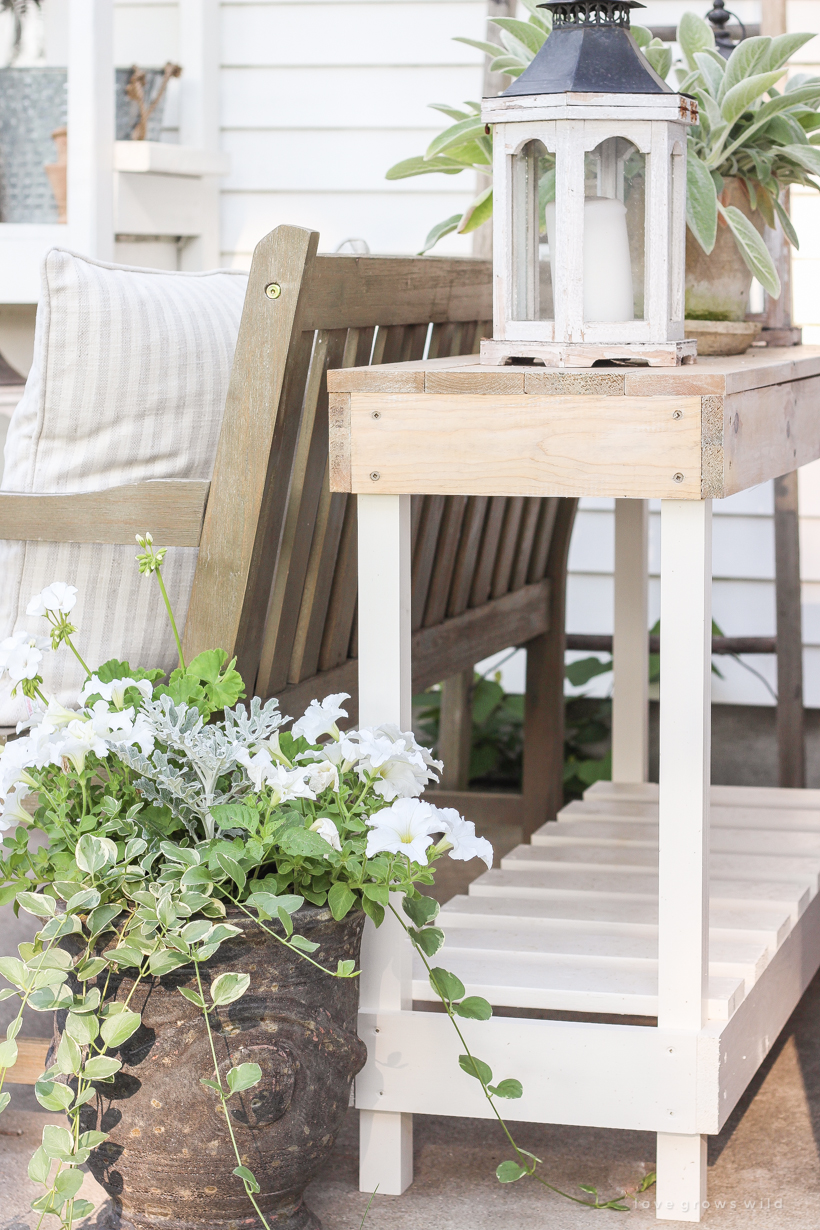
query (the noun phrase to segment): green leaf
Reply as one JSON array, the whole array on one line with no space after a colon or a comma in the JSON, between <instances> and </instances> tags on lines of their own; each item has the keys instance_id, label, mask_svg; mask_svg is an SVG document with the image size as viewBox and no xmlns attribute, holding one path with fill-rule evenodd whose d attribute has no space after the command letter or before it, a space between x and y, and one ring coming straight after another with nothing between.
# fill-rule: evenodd
<instances>
[{"instance_id":1,"label":"green leaf","mask_svg":"<svg viewBox=\"0 0 820 1230\"><path fill-rule=\"evenodd\" d=\"M428 233L423 246L418 255L425 255L442 238L456 230L461 220L462 214L457 214L434 225Z\"/></svg>"},{"instance_id":2,"label":"green leaf","mask_svg":"<svg viewBox=\"0 0 820 1230\"><path fill-rule=\"evenodd\" d=\"M649 29L640 25L630 23L630 32L638 46L642 50L652 42L653 36Z\"/></svg>"},{"instance_id":3,"label":"green leaf","mask_svg":"<svg viewBox=\"0 0 820 1230\"><path fill-rule=\"evenodd\" d=\"M28 1165L28 1173L29 1177L33 1182L41 1184L47 1184L52 1161L41 1144L32 1156Z\"/></svg>"},{"instance_id":4,"label":"green leaf","mask_svg":"<svg viewBox=\"0 0 820 1230\"><path fill-rule=\"evenodd\" d=\"M278 844L285 853L297 857L308 857L324 859L331 849L328 843L316 833L303 828L293 827L285 830L279 838Z\"/></svg>"},{"instance_id":5,"label":"green leaf","mask_svg":"<svg viewBox=\"0 0 820 1230\"><path fill-rule=\"evenodd\" d=\"M687 223L695 238L707 255L712 252L716 240L718 204L714 180L704 163L690 151L687 160Z\"/></svg>"},{"instance_id":6,"label":"green leaf","mask_svg":"<svg viewBox=\"0 0 820 1230\"><path fill-rule=\"evenodd\" d=\"M67 1161L72 1158L73 1140L69 1129L55 1125L49 1124L43 1127L42 1148L49 1159Z\"/></svg>"},{"instance_id":7,"label":"green leaf","mask_svg":"<svg viewBox=\"0 0 820 1230\"><path fill-rule=\"evenodd\" d=\"M784 66L794 53L816 36L811 33L789 33L770 38L770 47L757 66L763 71L770 71Z\"/></svg>"},{"instance_id":8,"label":"green leaf","mask_svg":"<svg viewBox=\"0 0 820 1230\"><path fill-rule=\"evenodd\" d=\"M81 1148L94 1149L108 1139L108 1133L93 1130L89 1130L80 1134L78 1143Z\"/></svg>"},{"instance_id":9,"label":"green leaf","mask_svg":"<svg viewBox=\"0 0 820 1230\"><path fill-rule=\"evenodd\" d=\"M396 164L387 171L385 179L393 181L425 174L440 173L451 175L458 174L466 169L465 164L443 156L438 156L431 159L426 159L422 156L415 156L408 159L403 160Z\"/></svg>"},{"instance_id":10,"label":"green leaf","mask_svg":"<svg viewBox=\"0 0 820 1230\"><path fill-rule=\"evenodd\" d=\"M508 1160L499 1164L496 1170L497 1179L502 1183L513 1183L526 1175L527 1171L515 1161Z\"/></svg>"},{"instance_id":11,"label":"green leaf","mask_svg":"<svg viewBox=\"0 0 820 1230\"><path fill-rule=\"evenodd\" d=\"M455 36L452 40L472 47L491 57L497 55L499 48L497 44L480 40L476 40L461 36ZM442 105L428 104L436 107L455 119L466 118L463 113L459 114L454 108L445 109Z\"/></svg>"},{"instance_id":12,"label":"green leaf","mask_svg":"<svg viewBox=\"0 0 820 1230\"><path fill-rule=\"evenodd\" d=\"M799 249L799 240L790 218L780 202L777 196L772 196L773 204L785 235L788 240L795 249Z\"/></svg>"},{"instance_id":13,"label":"green leaf","mask_svg":"<svg viewBox=\"0 0 820 1230\"><path fill-rule=\"evenodd\" d=\"M126 1010L104 1021L101 1028L102 1037L108 1047L115 1048L119 1046L130 1037L140 1027L141 1017L139 1013L130 1010Z\"/></svg>"},{"instance_id":14,"label":"green leaf","mask_svg":"<svg viewBox=\"0 0 820 1230\"><path fill-rule=\"evenodd\" d=\"M198 993L187 988L179 987L177 989L181 995L201 1009L205 1008L205 1003L203 999Z\"/></svg>"},{"instance_id":15,"label":"green leaf","mask_svg":"<svg viewBox=\"0 0 820 1230\"><path fill-rule=\"evenodd\" d=\"M364 912L374 923L378 928L384 920L384 907L368 898L362 897L362 905Z\"/></svg>"},{"instance_id":16,"label":"green leaf","mask_svg":"<svg viewBox=\"0 0 820 1230\"><path fill-rule=\"evenodd\" d=\"M6 1039L0 1043L0 1069L7 1069L13 1067L17 1060L18 1052L17 1042L12 1039Z\"/></svg>"},{"instance_id":17,"label":"green leaf","mask_svg":"<svg viewBox=\"0 0 820 1230\"><path fill-rule=\"evenodd\" d=\"M453 1007L458 1016L469 1019L484 1020L488 1020L492 1015L492 1008L488 1001L479 996L472 996L464 999Z\"/></svg>"},{"instance_id":18,"label":"green leaf","mask_svg":"<svg viewBox=\"0 0 820 1230\"><path fill-rule=\"evenodd\" d=\"M575 687L582 686L594 677L611 672L613 668L612 660L604 661L596 657L589 657L566 664L565 675L570 684Z\"/></svg>"},{"instance_id":19,"label":"green leaf","mask_svg":"<svg viewBox=\"0 0 820 1230\"><path fill-rule=\"evenodd\" d=\"M332 885L328 893L328 901L334 920L339 921L346 916L356 903L356 896L345 883L337 882Z\"/></svg>"},{"instance_id":20,"label":"green leaf","mask_svg":"<svg viewBox=\"0 0 820 1230\"><path fill-rule=\"evenodd\" d=\"M260 1186L252 1172L245 1166L240 1165L231 1172L241 1178L245 1184L247 1191L255 1194L260 1191Z\"/></svg>"},{"instance_id":21,"label":"green leaf","mask_svg":"<svg viewBox=\"0 0 820 1230\"><path fill-rule=\"evenodd\" d=\"M512 18L491 18L492 23L512 35L516 39L534 55L539 51L545 40L547 34L531 23Z\"/></svg>"},{"instance_id":22,"label":"green leaf","mask_svg":"<svg viewBox=\"0 0 820 1230\"><path fill-rule=\"evenodd\" d=\"M721 113L726 122L730 124L737 120L750 105L769 90L779 79L782 74L778 72L769 72L755 75L744 79L727 91L721 103Z\"/></svg>"},{"instance_id":23,"label":"green leaf","mask_svg":"<svg viewBox=\"0 0 820 1230\"><path fill-rule=\"evenodd\" d=\"M340 960L337 961L337 965L336 976L343 978L347 978L354 974L355 966L355 960Z\"/></svg>"},{"instance_id":24,"label":"green leaf","mask_svg":"<svg viewBox=\"0 0 820 1230\"><path fill-rule=\"evenodd\" d=\"M456 121L468 118L472 114L476 114L476 110L464 111L446 104L436 103L427 104L428 108L437 110L446 115L451 119ZM453 41L464 41L454 37ZM480 113L480 106L477 112ZM495 46L493 50L498 50Z\"/></svg>"},{"instance_id":25,"label":"green leaf","mask_svg":"<svg viewBox=\"0 0 820 1230\"><path fill-rule=\"evenodd\" d=\"M692 12L685 12L682 17L677 30L677 40L681 47L690 70L696 69L695 53L715 49L715 43L714 34L709 24Z\"/></svg>"},{"instance_id":26,"label":"green leaf","mask_svg":"<svg viewBox=\"0 0 820 1230\"><path fill-rule=\"evenodd\" d=\"M304 897L293 894L278 895L258 890L248 897L246 903L261 911L270 918L277 918L279 909L285 910L289 914L295 913L304 903Z\"/></svg>"},{"instance_id":27,"label":"green leaf","mask_svg":"<svg viewBox=\"0 0 820 1230\"><path fill-rule=\"evenodd\" d=\"M11 1097L10 1092L5 1091L0 1094L0 1113L6 1109L10 1101Z\"/></svg>"},{"instance_id":28,"label":"green leaf","mask_svg":"<svg viewBox=\"0 0 820 1230\"><path fill-rule=\"evenodd\" d=\"M421 930L410 929L409 933L412 940L421 951L428 957L433 957L443 946L445 939L444 932L438 927L429 927Z\"/></svg>"},{"instance_id":29,"label":"green leaf","mask_svg":"<svg viewBox=\"0 0 820 1230\"><path fill-rule=\"evenodd\" d=\"M258 1084L262 1076L261 1067L255 1063L243 1063L231 1069L227 1074L227 1081L231 1094L241 1092Z\"/></svg>"},{"instance_id":30,"label":"green leaf","mask_svg":"<svg viewBox=\"0 0 820 1230\"><path fill-rule=\"evenodd\" d=\"M65 1032L81 1046L87 1045L94 1041L99 1033L99 1022L96 1016L92 1014L79 1015L73 1012L69 1012L65 1025Z\"/></svg>"},{"instance_id":31,"label":"green leaf","mask_svg":"<svg viewBox=\"0 0 820 1230\"><path fill-rule=\"evenodd\" d=\"M48 918L53 917L56 911L56 904L53 898L43 894L23 891L17 893L16 900L22 909L38 918Z\"/></svg>"},{"instance_id":32,"label":"green leaf","mask_svg":"<svg viewBox=\"0 0 820 1230\"><path fill-rule=\"evenodd\" d=\"M502 54L492 61L489 67L490 72L497 73L502 72L514 77L520 76L528 64L519 57L508 54Z\"/></svg>"},{"instance_id":33,"label":"green leaf","mask_svg":"<svg viewBox=\"0 0 820 1230\"><path fill-rule=\"evenodd\" d=\"M98 935L109 927L122 911L121 904L105 904L97 907L88 915L87 924L88 930L92 936Z\"/></svg>"},{"instance_id":34,"label":"green leaf","mask_svg":"<svg viewBox=\"0 0 820 1230\"><path fill-rule=\"evenodd\" d=\"M204 1078L200 1078L200 1083L205 1087L209 1088L220 1096L224 1096L225 1091L220 1084L209 1079Z\"/></svg>"},{"instance_id":35,"label":"green leaf","mask_svg":"<svg viewBox=\"0 0 820 1230\"><path fill-rule=\"evenodd\" d=\"M495 1096L510 1099L517 1099L523 1097L523 1088L521 1082L514 1078L508 1078L498 1083L498 1086L488 1086L489 1092Z\"/></svg>"},{"instance_id":36,"label":"green leaf","mask_svg":"<svg viewBox=\"0 0 820 1230\"><path fill-rule=\"evenodd\" d=\"M107 950L105 955L107 959L115 964L127 967L141 965L144 954L134 947L127 945L120 945L113 949Z\"/></svg>"},{"instance_id":37,"label":"green leaf","mask_svg":"<svg viewBox=\"0 0 820 1230\"><path fill-rule=\"evenodd\" d=\"M291 946L299 950L307 953L311 953L315 951L319 948L318 944L309 940L305 937L298 934L294 934L290 941Z\"/></svg>"},{"instance_id":38,"label":"green leaf","mask_svg":"<svg viewBox=\"0 0 820 1230\"><path fill-rule=\"evenodd\" d=\"M460 234L472 232L491 220L493 213L493 190L491 185L483 191L473 200L464 213L457 229Z\"/></svg>"},{"instance_id":39,"label":"green leaf","mask_svg":"<svg viewBox=\"0 0 820 1230\"><path fill-rule=\"evenodd\" d=\"M650 45L642 51L646 59L653 69L662 80L666 80L671 70L672 64L672 51L671 47L664 46L660 40L654 39Z\"/></svg>"},{"instance_id":40,"label":"green leaf","mask_svg":"<svg viewBox=\"0 0 820 1230\"><path fill-rule=\"evenodd\" d=\"M86 832L79 840L75 849L75 861L79 869L89 874L94 874L110 863L116 862L117 856L117 846L110 838L101 838Z\"/></svg>"},{"instance_id":41,"label":"green leaf","mask_svg":"<svg viewBox=\"0 0 820 1230\"><path fill-rule=\"evenodd\" d=\"M430 971L429 980L431 985L439 996L449 1002L461 999L465 994L465 988L463 984L456 976L442 968L438 967Z\"/></svg>"},{"instance_id":42,"label":"green leaf","mask_svg":"<svg viewBox=\"0 0 820 1230\"><path fill-rule=\"evenodd\" d=\"M402 902L402 908L405 914L420 928L431 922L438 916L440 909L439 903L430 897L419 894L414 896L405 895Z\"/></svg>"},{"instance_id":43,"label":"green leaf","mask_svg":"<svg viewBox=\"0 0 820 1230\"><path fill-rule=\"evenodd\" d=\"M812 175L820 175L820 151L815 146L790 144L781 147L780 152L787 155Z\"/></svg>"},{"instance_id":44,"label":"green leaf","mask_svg":"<svg viewBox=\"0 0 820 1230\"><path fill-rule=\"evenodd\" d=\"M465 120L460 121L446 129L435 137L428 147L424 156L426 160L430 160L452 146L457 146L484 135L484 123L479 117L473 116Z\"/></svg>"},{"instance_id":45,"label":"green leaf","mask_svg":"<svg viewBox=\"0 0 820 1230\"><path fill-rule=\"evenodd\" d=\"M727 60L721 88L717 96L718 102L722 103L725 97L733 87L751 77L754 69L759 65L759 72L763 71L762 59L770 49L771 41L767 36L756 36L747 38L738 43Z\"/></svg>"},{"instance_id":46,"label":"green leaf","mask_svg":"<svg viewBox=\"0 0 820 1230\"><path fill-rule=\"evenodd\" d=\"M207 866L192 866L185 871L182 876L180 882L181 886L186 887L192 887L198 885L213 885L213 879L212 875Z\"/></svg>"},{"instance_id":47,"label":"green leaf","mask_svg":"<svg viewBox=\"0 0 820 1230\"><path fill-rule=\"evenodd\" d=\"M220 975L211 983L210 992L213 1003L221 1006L229 1004L239 999L246 991L250 983L250 975L243 973L229 972Z\"/></svg>"},{"instance_id":48,"label":"green leaf","mask_svg":"<svg viewBox=\"0 0 820 1230\"><path fill-rule=\"evenodd\" d=\"M7 884L0 888L0 906L5 905L12 901L16 896L19 891L24 890L31 881L24 879Z\"/></svg>"},{"instance_id":49,"label":"green leaf","mask_svg":"<svg viewBox=\"0 0 820 1230\"><path fill-rule=\"evenodd\" d=\"M115 1074L122 1066L120 1061L107 1056L96 1056L86 1062L83 1072L84 1077L91 1080L98 1080L105 1079Z\"/></svg>"},{"instance_id":50,"label":"green leaf","mask_svg":"<svg viewBox=\"0 0 820 1230\"><path fill-rule=\"evenodd\" d=\"M383 884L378 884L368 883L363 886L363 892L364 896L385 906L389 903L389 891L387 886Z\"/></svg>"},{"instance_id":51,"label":"green leaf","mask_svg":"<svg viewBox=\"0 0 820 1230\"><path fill-rule=\"evenodd\" d=\"M72 895L66 903L65 912L69 914L73 914L93 910L95 906L98 906L101 899L100 894L96 889L86 888Z\"/></svg>"},{"instance_id":52,"label":"green leaf","mask_svg":"<svg viewBox=\"0 0 820 1230\"><path fill-rule=\"evenodd\" d=\"M56 1065L60 1073L66 1075L78 1075L82 1064L82 1058L79 1046L67 1033L63 1033L56 1055Z\"/></svg>"},{"instance_id":53,"label":"green leaf","mask_svg":"<svg viewBox=\"0 0 820 1230\"><path fill-rule=\"evenodd\" d=\"M0 974L16 987L23 990L28 984L29 975L23 962L13 957L0 957Z\"/></svg>"},{"instance_id":54,"label":"green leaf","mask_svg":"<svg viewBox=\"0 0 820 1230\"><path fill-rule=\"evenodd\" d=\"M733 206L726 207L720 206L720 211L730 228L746 265L772 297L777 298L781 292L780 280L771 256L757 230L739 209Z\"/></svg>"},{"instance_id":55,"label":"green leaf","mask_svg":"<svg viewBox=\"0 0 820 1230\"><path fill-rule=\"evenodd\" d=\"M52 1081L41 1080L35 1083L35 1095L40 1105L49 1110L56 1111L65 1111L72 1104L74 1097L72 1089L67 1085Z\"/></svg>"},{"instance_id":56,"label":"green leaf","mask_svg":"<svg viewBox=\"0 0 820 1230\"><path fill-rule=\"evenodd\" d=\"M59 1173L56 1178L54 1186L59 1199L64 1202L73 1198L77 1193L82 1185L84 1176L82 1171L73 1167Z\"/></svg>"},{"instance_id":57,"label":"green leaf","mask_svg":"<svg viewBox=\"0 0 820 1230\"><path fill-rule=\"evenodd\" d=\"M487 1085L492 1081L492 1072L490 1068L487 1064L473 1056L462 1054L458 1058L459 1065L464 1072Z\"/></svg>"},{"instance_id":58,"label":"green leaf","mask_svg":"<svg viewBox=\"0 0 820 1230\"><path fill-rule=\"evenodd\" d=\"M81 962L74 971L77 978L81 981L87 981L95 977L106 968L108 963L105 959L98 957L94 957L87 961Z\"/></svg>"},{"instance_id":59,"label":"green leaf","mask_svg":"<svg viewBox=\"0 0 820 1230\"><path fill-rule=\"evenodd\" d=\"M160 843L160 850L173 862L186 866L194 866L199 865L200 861L199 853L196 850L178 846L170 842L164 841ZM212 810L214 812L227 809L216 807ZM242 811L250 811L250 809L242 808Z\"/></svg>"}]
</instances>

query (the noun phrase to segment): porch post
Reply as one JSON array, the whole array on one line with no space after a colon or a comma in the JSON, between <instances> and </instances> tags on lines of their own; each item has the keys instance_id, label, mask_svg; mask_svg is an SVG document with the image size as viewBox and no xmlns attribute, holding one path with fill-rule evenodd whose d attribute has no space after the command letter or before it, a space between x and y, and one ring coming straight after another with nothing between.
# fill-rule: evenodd
<instances>
[{"instance_id":1,"label":"porch post","mask_svg":"<svg viewBox=\"0 0 820 1230\"><path fill-rule=\"evenodd\" d=\"M617 783L643 783L648 778L648 501L635 499L615 499L615 545L612 735L612 782Z\"/></svg>"},{"instance_id":2,"label":"porch post","mask_svg":"<svg viewBox=\"0 0 820 1230\"><path fill-rule=\"evenodd\" d=\"M660 743L658 1027L696 1036L705 1022L708 989L709 881L708 870L710 759L711 609L711 501L661 501L661 584ZM706 1137L675 1133L672 1119L667 1132L658 1133L657 1184L658 1218L675 1221L699 1222L706 1191Z\"/></svg>"},{"instance_id":3,"label":"porch post","mask_svg":"<svg viewBox=\"0 0 820 1230\"><path fill-rule=\"evenodd\" d=\"M359 725L363 727L389 722L406 731L411 728L411 517L409 496L359 496L358 501L358 569ZM368 918L363 939L360 1009L369 1012L392 1012L412 1009L412 949L403 931L389 911L378 931ZM360 1190L371 1192L378 1186L380 1194L399 1195L411 1184L413 1176L413 1139L411 1114L360 1110Z\"/></svg>"}]
</instances>

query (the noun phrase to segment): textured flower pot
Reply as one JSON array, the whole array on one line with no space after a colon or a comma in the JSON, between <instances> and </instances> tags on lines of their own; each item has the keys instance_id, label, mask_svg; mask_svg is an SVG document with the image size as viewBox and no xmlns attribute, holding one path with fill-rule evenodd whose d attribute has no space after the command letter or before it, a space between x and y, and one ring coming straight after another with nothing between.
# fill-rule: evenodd
<instances>
[{"instance_id":1,"label":"textured flower pot","mask_svg":"<svg viewBox=\"0 0 820 1230\"><path fill-rule=\"evenodd\" d=\"M236 911L229 911L229 920L244 927L244 934L223 943L215 956L202 967L203 985L225 971L247 972L252 982L242 999L210 1013L222 1084L229 1069L245 1061L260 1064L262 1082L227 1102L243 1163L254 1172L261 1189L256 1199L270 1225L278 1230L321 1230L321 1223L303 1203L303 1191L330 1152L347 1110L352 1079L365 1063L367 1049L357 1035L358 979L333 979L285 948ZM263 1230L239 1178L232 1175L236 1162L219 1101L199 1080L213 1078L213 1066L203 1014L176 990L181 986L197 990L192 967L140 984L130 1005L142 1013L142 1025L117 1053L124 1065L111 1084L99 1083L97 1100L88 1104L81 1127L109 1132L109 1139L92 1153L88 1168L117 1204L124 1229L211 1230ZM341 958L358 960L364 916L360 911L337 923L326 908L304 907L293 918L296 931L321 945L312 957L333 971ZM125 1000L134 984L124 976L115 988L116 1000ZM57 1014L56 1045L64 1014Z\"/></svg>"},{"instance_id":2,"label":"textured flower pot","mask_svg":"<svg viewBox=\"0 0 820 1230\"><path fill-rule=\"evenodd\" d=\"M686 248L686 320L744 321L752 278L728 226L719 219L715 247L708 257L688 230ZM751 212L749 198L742 181L731 178L724 181L724 190L720 198L724 206L734 205L748 218L759 232L763 234L764 224L760 212Z\"/></svg>"}]
</instances>

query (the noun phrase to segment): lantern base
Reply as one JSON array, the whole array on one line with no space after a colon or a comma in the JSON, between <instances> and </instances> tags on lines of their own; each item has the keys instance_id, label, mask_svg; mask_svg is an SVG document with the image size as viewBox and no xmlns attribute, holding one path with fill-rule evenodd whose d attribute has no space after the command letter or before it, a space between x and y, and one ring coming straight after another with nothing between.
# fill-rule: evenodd
<instances>
[{"instance_id":1,"label":"lantern base","mask_svg":"<svg viewBox=\"0 0 820 1230\"><path fill-rule=\"evenodd\" d=\"M533 360L547 367L570 368L589 368L597 362L634 363L641 365L665 367L696 363L698 345L694 339L667 342L581 343L503 341L485 338L481 340L480 359L482 364L497 366L513 364L518 360Z\"/></svg>"}]
</instances>

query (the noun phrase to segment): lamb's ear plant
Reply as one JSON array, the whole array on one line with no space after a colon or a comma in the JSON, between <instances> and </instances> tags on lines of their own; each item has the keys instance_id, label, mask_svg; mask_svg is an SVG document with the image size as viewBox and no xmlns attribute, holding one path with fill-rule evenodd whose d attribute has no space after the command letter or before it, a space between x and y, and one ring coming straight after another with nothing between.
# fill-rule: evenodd
<instances>
[{"instance_id":1,"label":"lamb's ear plant","mask_svg":"<svg viewBox=\"0 0 820 1230\"><path fill-rule=\"evenodd\" d=\"M218 1100L236 1162L233 1173L263 1225L270 1229L258 1202L260 1183L240 1152L227 1103L262 1079L257 1063L241 1063L220 1076L211 1020L249 991L249 975L228 970L212 976L211 958L248 923L331 978L358 978L353 959L324 967L318 945L297 931L303 903L327 908L337 921L360 909L379 927L395 893L404 899L402 913L395 911L463 1045L459 1062L467 1077L478 1081L515 1155L496 1171L504 1184L528 1176L557 1192L538 1171L541 1161L517 1145L496 1103L522 1097L521 1082L509 1076L498 1081L465 1041L462 1020L488 1020L493 1010L485 999L468 995L456 975L429 963L444 943L436 902L418 890L433 883L435 862L446 853L461 860L479 857L492 866L493 849L454 809L439 809L417 797L443 766L411 735L389 725L341 732L344 693L313 702L289 730L275 700L240 703L244 683L222 650L207 651L186 664L161 575L164 554L147 536L139 539L141 572L159 581L179 649L179 666L169 676L112 659L87 675L76 710L47 695L39 669L50 640L20 632L0 643L0 671L29 698L30 714L0 753L1 832L0 905L12 903L41 922L33 940L18 945L19 957L0 957L1 1001L17 998L18 1010L0 1046L0 1112L10 1103L3 1084L16 1063L24 1009L66 1013L59 1044L34 1089L43 1108L66 1113L68 1126L47 1125L29 1165L29 1177L44 1189L31 1208L68 1230L94 1209L80 1194L83 1163L108 1138L104 1131L83 1130L83 1109L112 1083L123 1064L123 1046L141 1025L141 1009L157 979L188 966L195 984L176 989L202 1013L214 1067L202 1093ZM27 613L48 620L54 649L64 644L81 660L69 619L78 591L57 581L32 600ZM559 1193L591 1208L627 1209L621 1197L604 1202L590 1186L580 1196ZM125 974L129 988L123 1000L115 996ZM36 829L47 842L29 845Z\"/></svg>"},{"instance_id":2,"label":"lamb's ear plant","mask_svg":"<svg viewBox=\"0 0 820 1230\"><path fill-rule=\"evenodd\" d=\"M757 229L740 209L721 200L725 178L737 177L745 186L750 206L772 230L779 222L789 242L798 248L797 235L781 200L782 190L793 183L818 188L814 177L820 175L820 77L799 74L785 81L786 62L815 35L806 32L750 38L738 44L727 61L717 52L712 27L694 13L684 13L677 32L685 63L677 67L678 89L697 98L700 122L689 129L687 156L687 223L692 234L707 255L714 249L718 223L728 226L747 267L773 297L780 296L780 283L774 263ZM395 164L386 174L389 181L436 172L453 175L468 169L492 176L492 135L485 132L478 102L469 102L461 109L442 104L430 104L456 122L435 137L424 154ZM491 43L464 38L457 39L491 56L490 70L517 77L528 67L552 29L550 15L532 0L522 0L530 13L526 21L500 17L491 20L500 30L503 49ZM463 213L454 215L431 228L421 252L429 251L445 234L473 232L492 218L492 186L483 189ZM665 80L672 70L672 51L644 27L632 25L630 32L653 69Z\"/></svg>"}]
</instances>

